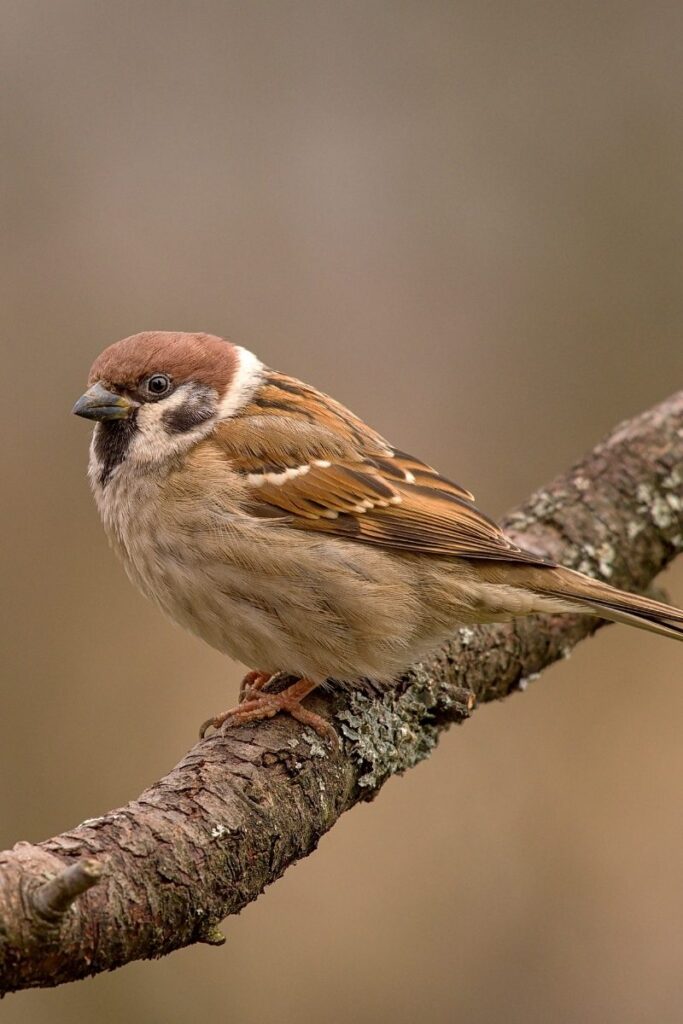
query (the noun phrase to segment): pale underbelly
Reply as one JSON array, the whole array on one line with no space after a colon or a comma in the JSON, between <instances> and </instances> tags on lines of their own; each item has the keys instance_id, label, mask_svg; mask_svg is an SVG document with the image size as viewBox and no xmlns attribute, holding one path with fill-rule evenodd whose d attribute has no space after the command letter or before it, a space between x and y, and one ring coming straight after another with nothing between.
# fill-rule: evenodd
<instances>
[{"instance_id":1,"label":"pale underbelly","mask_svg":"<svg viewBox=\"0 0 683 1024\"><path fill-rule=\"evenodd\" d=\"M269 531L257 522L251 527L211 533L204 529L183 529L184 544L177 544L177 534L157 529L153 541L131 534L119 548L130 577L171 618L215 648L251 668L270 673L281 671L319 681L329 678L350 682L365 678L387 682L438 645L462 625L507 619L533 610L531 598L512 588L479 583L469 564L460 560L398 553L295 531Z\"/></svg>"},{"instance_id":2,"label":"pale underbelly","mask_svg":"<svg viewBox=\"0 0 683 1024\"><path fill-rule=\"evenodd\" d=\"M250 548L249 559L240 559L233 550L221 559L158 557L133 564L125 558L130 577L174 620L215 648L251 668L267 672L286 672L320 681L329 677L350 682L364 677L389 681L412 662L425 646L417 636L422 604L391 557L381 552L357 559L352 545L347 558L339 542L316 543L270 559L256 557Z\"/></svg>"}]
</instances>

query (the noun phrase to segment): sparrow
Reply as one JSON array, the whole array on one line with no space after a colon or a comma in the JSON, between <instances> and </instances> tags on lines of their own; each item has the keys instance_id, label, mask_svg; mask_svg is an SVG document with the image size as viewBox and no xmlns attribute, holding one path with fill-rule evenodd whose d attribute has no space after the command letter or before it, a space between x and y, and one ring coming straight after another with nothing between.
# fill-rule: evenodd
<instances>
[{"instance_id":1,"label":"sparrow","mask_svg":"<svg viewBox=\"0 0 683 1024\"><path fill-rule=\"evenodd\" d=\"M76 403L73 413L95 421L89 460L89 479L104 528L133 582L169 616L216 649L253 668L244 679L241 703L204 723L203 730L263 720L283 711L335 740L332 725L301 702L329 679L353 687L368 679L387 685L464 625L504 621L533 613L587 613L683 640L683 611L659 602L619 590L515 545L474 503L473 495L417 458L398 449L333 398L292 377L266 367L251 351L206 333L143 332L109 345L92 364L86 393ZM297 679L278 694L264 689L276 674Z\"/></svg>"}]
</instances>

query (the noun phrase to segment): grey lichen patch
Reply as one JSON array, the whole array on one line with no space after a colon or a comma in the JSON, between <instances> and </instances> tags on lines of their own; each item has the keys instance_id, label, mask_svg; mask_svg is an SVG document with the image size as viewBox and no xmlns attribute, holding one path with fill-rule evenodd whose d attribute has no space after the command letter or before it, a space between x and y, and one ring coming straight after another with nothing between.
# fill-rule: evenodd
<instances>
[{"instance_id":1,"label":"grey lichen patch","mask_svg":"<svg viewBox=\"0 0 683 1024\"><path fill-rule=\"evenodd\" d=\"M627 536L630 541L635 540L635 538L641 534L645 527L644 523L640 521L630 521L627 526Z\"/></svg>"},{"instance_id":2,"label":"grey lichen patch","mask_svg":"<svg viewBox=\"0 0 683 1024\"><path fill-rule=\"evenodd\" d=\"M572 552L572 556L569 560L569 563L574 565L577 570L588 575L593 575L596 562L596 552L594 547L591 543L586 543L581 550L576 552L579 557L575 559Z\"/></svg>"},{"instance_id":3,"label":"grey lichen patch","mask_svg":"<svg viewBox=\"0 0 683 1024\"><path fill-rule=\"evenodd\" d=\"M348 708L338 713L344 735L351 743L346 745L352 757L364 769L358 780L359 786L375 789L390 775L403 772L428 756L437 741L437 727L424 722L429 712L423 702L410 690L400 694L389 692L380 700L372 699L361 693L354 693Z\"/></svg>"},{"instance_id":4,"label":"grey lichen patch","mask_svg":"<svg viewBox=\"0 0 683 1024\"><path fill-rule=\"evenodd\" d=\"M533 536L541 524L550 525L555 530L566 521L566 505L586 502L585 495L594 484L578 471L570 480L570 486L538 491L523 508L514 512L506 518L505 528L522 535L522 546L535 550L525 535L529 533ZM562 564L594 577L610 578L615 573L617 553L610 541L610 529L608 524L602 522L598 515L594 515L592 523L594 543L570 543L566 530L559 527L562 538L561 554L556 553ZM538 553L549 553L542 550Z\"/></svg>"},{"instance_id":5,"label":"grey lichen patch","mask_svg":"<svg viewBox=\"0 0 683 1024\"><path fill-rule=\"evenodd\" d=\"M475 637L475 631L469 627L463 627L456 633L462 647L468 647L472 642Z\"/></svg>"},{"instance_id":6,"label":"grey lichen patch","mask_svg":"<svg viewBox=\"0 0 683 1024\"><path fill-rule=\"evenodd\" d=\"M648 508L654 495L654 489L651 483L640 482L637 487L636 495L639 506L645 510Z\"/></svg>"},{"instance_id":7,"label":"grey lichen patch","mask_svg":"<svg viewBox=\"0 0 683 1024\"><path fill-rule=\"evenodd\" d=\"M597 546L587 543L582 546L578 560L566 559L567 563L574 561L575 566L579 571L591 576L599 576L605 579L609 579L615 571L615 560L617 556L616 550L611 543L605 541Z\"/></svg>"},{"instance_id":8,"label":"grey lichen patch","mask_svg":"<svg viewBox=\"0 0 683 1024\"><path fill-rule=\"evenodd\" d=\"M678 491L680 492L683 487L683 474L679 468L674 468L670 474L662 480L662 487L666 490Z\"/></svg>"},{"instance_id":9,"label":"grey lichen patch","mask_svg":"<svg viewBox=\"0 0 683 1024\"><path fill-rule=\"evenodd\" d=\"M657 495L652 504L651 511L653 520L658 527L665 529L673 525L680 518L677 514L680 510L680 500L674 495L661 496Z\"/></svg>"},{"instance_id":10,"label":"grey lichen patch","mask_svg":"<svg viewBox=\"0 0 683 1024\"><path fill-rule=\"evenodd\" d=\"M220 930L216 923L208 923L202 924L197 933L197 941L203 943L215 946L220 946L226 943L226 936Z\"/></svg>"},{"instance_id":11,"label":"grey lichen patch","mask_svg":"<svg viewBox=\"0 0 683 1024\"><path fill-rule=\"evenodd\" d=\"M534 494L524 508L514 511L507 519L507 526L515 531L522 532L537 526L539 522L552 518L555 513L561 512L564 507L568 494L563 490L550 492L542 488Z\"/></svg>"},{"instance_id":12,"label":"grey lichen patch","mask_svg":"<svg viewBox=\"0 0 683 1024\"><path fill-rule=\"evenodd\" d=\"M309 747L309 756L314 757L323 758L327 756L328 750L319 736L310 728L306 726L303 731L303 738Z\"/></svg>"},{"instance_id":13,"label":"grey lichen patch","mask_svg":"<svg viewBox=\"0 0 683 1024\"><path fill-rule=\"evenodd\" d=\"M683 508L683 500L680 493L682 479L679 471L675 468L661 483L663 494L651 484L642 482L637 486L636 496L639 512L649 517L660 530L667 530L681 523Z\"/></svg>"},{"instance_id":14,"label":"grey lichen patch","mask_svg":"<svg viewBox=\"0 0 683 1024\"><path fill-rule=\"evenodd\" d=\"M540 678L540 672L532 672L520 678L517 684L517 688L522 692L523 692L528 688L529 684L539 678Z\"/></svg>"},{"instance_id":15,"label":"grey lichen patch","mask_svg":"<svg viewBox=\"0 0 683 1024\"><path fill-rule=\"evenodd\" d=\"M400 774L427 757L436 744L439 732L436 715L448 714L455 719L468 717L474 697L461 690L451 693L447 687L439 687L430 673L421 666L416 666L410 673L410 685L404 690L388 689L379 700L360 692L354 692L348 707L338 713L348 753L362 768L358 783L362 788L375 789L392 774Z\"/></svg>"},{"instance_id":16,"label":"grey lichen patch","mask_svg":"<svg viewBox=\"0 0 683 1024\"><path fill-rule=\"evenodd\" d=\"M617 553L613 545L606 541L597 548L596 553L598 560L598 567L601 574L604 578L608 578L613 575L615 566L614 564Z\"/></svg>"}]
</instances>

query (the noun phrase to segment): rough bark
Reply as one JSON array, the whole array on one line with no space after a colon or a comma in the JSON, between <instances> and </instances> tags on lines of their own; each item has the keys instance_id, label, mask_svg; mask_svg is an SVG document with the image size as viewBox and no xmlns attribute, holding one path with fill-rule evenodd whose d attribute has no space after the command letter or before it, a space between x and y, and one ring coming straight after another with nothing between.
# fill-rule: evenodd
<instances>
[{"instance_id":1,"label":"rough bark","mask_svg":"<svg viewBox=\"0 0 683 1024\"><path fill-rule=\"evenodd\" d=\"M313 851L320 837L356 802L373 798L391 775L404 771L427 756L444 730L468 718L478 704L507 696L598 628L597 620L578 616L544 616L500 626L462 629L447 646L410 671L397 687L387 692L334 693L311 700L336 726L342 739L340 751L330 752L314 734L284 717L260 725L211 736L194 746L173 770L134 801L38 845L22 843L0 855L0 992L60 984L144 958L158 957L196 941L217 944L224 940L216 924L254 899L290 865ZM683 392L619 427L582 461L507 517L505 527L521 544L626 589L641 590L683 547L683 396Z\"/></svg>"}]
</instances>

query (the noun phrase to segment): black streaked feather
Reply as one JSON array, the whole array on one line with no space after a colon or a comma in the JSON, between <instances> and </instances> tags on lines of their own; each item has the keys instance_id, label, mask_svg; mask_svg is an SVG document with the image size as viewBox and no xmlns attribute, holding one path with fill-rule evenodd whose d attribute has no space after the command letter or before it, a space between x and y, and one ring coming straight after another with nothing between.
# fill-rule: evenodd
<instances>
[{"instance_id":1,"label":"black streaked feather","mask_svg":"<svg viewBox=\"0 0 683 1024\"><path fill-rule=\"evenodd\" d=\"M300 416L312 422L314 418L310 412L298 406L294 409L291 404L284 400L281 401L257 396L252 398L250 404L263 409L271 409L285 412L291 415Z\"/></svg>"},{"instance_id":2,"label":"black streaked feather","mask_svg":"<svg viewBox=\"0 0 683 1024\"><path fill-rule=\"evenodd\" d=\"M110 478L116 467L124 461L129 448L137 429L137 418L134 413L129 419L106 420L97 424L94 441L95 452L100 468L99 483L104 487Z\"/></svg>"}]
</instances>

